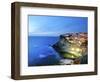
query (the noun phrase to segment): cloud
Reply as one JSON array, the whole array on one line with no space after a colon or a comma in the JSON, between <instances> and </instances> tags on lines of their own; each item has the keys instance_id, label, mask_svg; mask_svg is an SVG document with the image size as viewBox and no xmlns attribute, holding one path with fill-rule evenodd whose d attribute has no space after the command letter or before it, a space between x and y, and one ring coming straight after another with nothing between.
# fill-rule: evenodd
<instances>
[{"instance_id":1,"label":"cloud","mask_svg":"<svg viewBox=\"0 0 100 82\"><path fill-rule=\"evenodd\" d=\"M42 36L40 35L45 36L58 36L63 33L59 32L38 32L40 33L36 32L31 32L30 31L29 36Z\"/></svg>"}]
</instances>

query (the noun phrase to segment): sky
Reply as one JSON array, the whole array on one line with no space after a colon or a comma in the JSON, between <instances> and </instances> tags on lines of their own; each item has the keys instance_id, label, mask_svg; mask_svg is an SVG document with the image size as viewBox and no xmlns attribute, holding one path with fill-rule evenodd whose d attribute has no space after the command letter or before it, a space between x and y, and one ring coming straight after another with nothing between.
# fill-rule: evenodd
<instances>
[{"instance_id":1,"label":"sky","mask_svg":"<svg viewBox=\"0 0 100 82\"><path fill-rule=\"evenodd\" d=\"M76 32L87 32L88 24L88 18L86 17L76 17L62 16L41 16L35 15L32 15L28 16L28 24L29 32L29 36L58 36L62 34Z\"/></svg>"}]
</instances>

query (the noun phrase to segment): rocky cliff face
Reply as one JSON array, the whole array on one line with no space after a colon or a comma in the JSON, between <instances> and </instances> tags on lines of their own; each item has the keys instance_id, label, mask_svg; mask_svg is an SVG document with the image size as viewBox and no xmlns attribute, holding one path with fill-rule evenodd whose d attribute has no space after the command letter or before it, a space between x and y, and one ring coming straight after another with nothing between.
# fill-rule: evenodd
<instances>
[{"instance_id":1,"label":"rocky cliff face","mask_svg":"<svg viewBox=\"0 0 100 82\"><path fill-rule=\"evenodd\" d=\"M59 54L60 52L60 55L61 57L67 59L65 58L71 59L75 59L84 57L84 55L87 55L87 43L88 45L87 38L87 33L65 33L67 34L60 35L60 39L57 43L53 45L53 47ZM86 60L86 57L85 58Z\"/></svg>"}]
</instances>

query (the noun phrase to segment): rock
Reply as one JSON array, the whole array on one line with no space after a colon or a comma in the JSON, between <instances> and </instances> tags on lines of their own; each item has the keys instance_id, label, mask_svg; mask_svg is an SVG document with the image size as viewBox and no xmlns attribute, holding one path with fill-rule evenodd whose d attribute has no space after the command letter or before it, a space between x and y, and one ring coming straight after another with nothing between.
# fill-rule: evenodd
<instances>
[{"instance_id":1,"label":"rock","mask_svg":"<svg viewBox=\"0 0 100 82\"><path fill-rule=\"evenodd\" d=\"M70 59L61 59L60 62L61 65L70 65L74 63L74 61Z\"/></svg>"},{"instance_id":2,"label":"rock","mask_svg":"<svg viewBox=\"0 0 100 82\"><path fill-rule=\"evenodd\" d=\"M60 52L61 57L66 58L68 58L75 59L80 57L87 53L87 33L65 33L67 34L60 35L60 39L57 43L53 45L53 47L59 54Z\"/></svg>"}]
</instances>

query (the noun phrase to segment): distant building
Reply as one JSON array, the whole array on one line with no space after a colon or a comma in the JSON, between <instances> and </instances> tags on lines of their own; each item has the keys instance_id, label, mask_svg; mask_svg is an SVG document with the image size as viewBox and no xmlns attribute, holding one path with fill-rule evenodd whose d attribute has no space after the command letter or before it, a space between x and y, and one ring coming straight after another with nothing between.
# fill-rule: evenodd
<instances>
[{"instance_id":1,"label":"distant building","mask_svg":"<svg viewBox=\"0 0 100 82\"><path fill-rule=\"evenodd\" d=\"M60 36L60 40L55 44L53 46L56 51L60 53L63 58L72 58L73 59L78 58L84 55L87 55L87 42L88 44L87 37L87 33L68 33L64 34Z\"/></svg>"}]
</instances>

